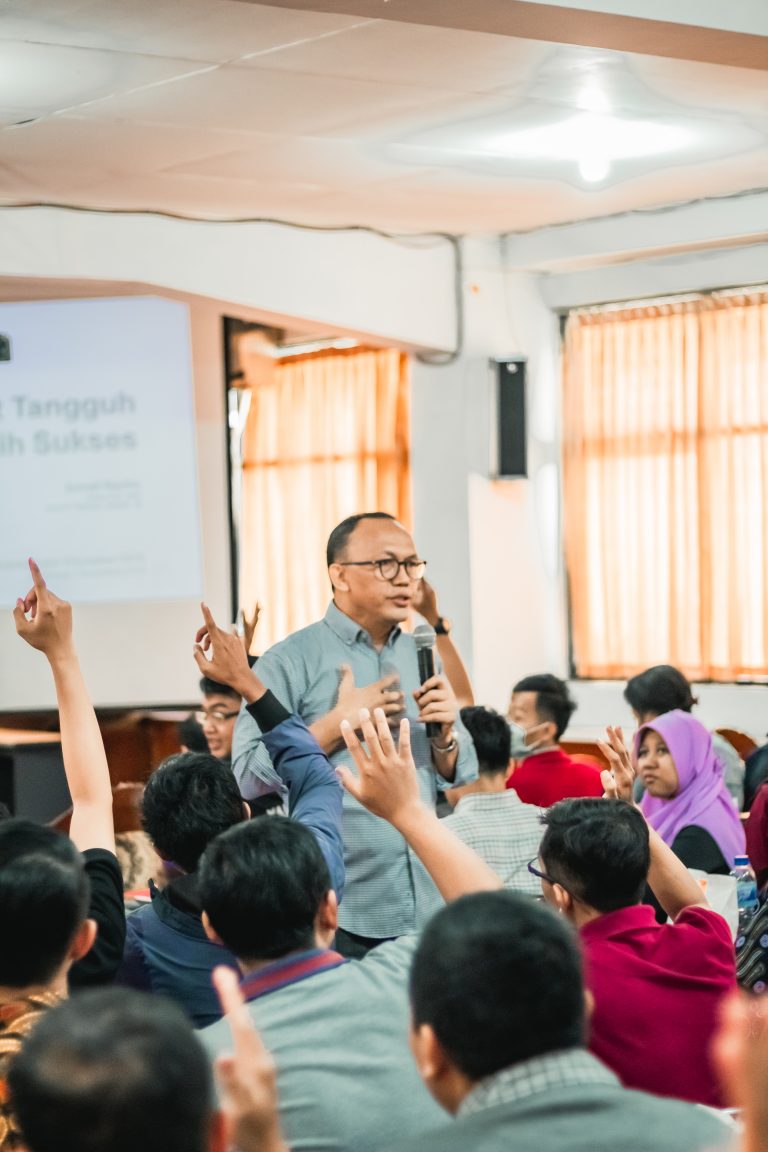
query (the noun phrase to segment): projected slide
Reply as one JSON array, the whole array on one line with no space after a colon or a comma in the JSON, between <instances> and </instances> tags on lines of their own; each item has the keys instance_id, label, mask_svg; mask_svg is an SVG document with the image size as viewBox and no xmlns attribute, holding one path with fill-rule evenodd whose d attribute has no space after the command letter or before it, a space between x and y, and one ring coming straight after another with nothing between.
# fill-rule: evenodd
<instances>
[{"instance_id":1,"label":"projected slide","mask_svg":"<svg viewBox=\"0 0 768 1152\"><path fill-rule=\"evenodd\" d=\"M27 555L37 558L51 586L63 597L88 603L199 598L202 584L188 309L180 303L154 298L119 298L0 304L0 605L11 605L28 584Z\"/></svg>"}]
</instances>

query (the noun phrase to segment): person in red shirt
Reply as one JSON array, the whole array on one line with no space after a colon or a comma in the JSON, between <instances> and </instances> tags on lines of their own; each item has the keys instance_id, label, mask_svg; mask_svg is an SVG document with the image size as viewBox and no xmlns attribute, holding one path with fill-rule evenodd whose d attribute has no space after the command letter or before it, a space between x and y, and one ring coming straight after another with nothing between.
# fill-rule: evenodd
<instances>
[{"instance_id":1,"label":"person in red shirt","mask_svg":"<svg viewBox=\"0 0 768 1152\"><path fill-rule=\"evenodd\" d=\"M560 748L558 742L565 730L576 707L565 682L550 674L527 676L513 687L508 716L512 733L512 757L515 767L505 786L515 790L524 803L547 807L563 799L583 796L602 797L603 789L598 768L573 760Z\"/></svg>"},{"instance_id":2,"label":"person in red shirt","mask_svg":"<svg viewBox=\"0 0 768 1152\"><path fill-rule=\"evenodd\" d=\"M587 985L595 1002L590 1028L590 1050L615 1072L627 1087L717 1107L722 1106L720 1086L709 1055L723 1000L735 989L735 958L730 930L724 919L710 909L700 885L630 801L615 799L566 800L553 807L543 817L545 830L540 849L540 868L528 866L541 877L544 897L578 928L584 954ZM612 732L610 756L615 776L603 772L604 783L614 797L631 795L632 770L626 750L617 753L618 740ZM673 923L657 924L653 907L641 903L647 882Z\"/></svg>"}]
</instances>

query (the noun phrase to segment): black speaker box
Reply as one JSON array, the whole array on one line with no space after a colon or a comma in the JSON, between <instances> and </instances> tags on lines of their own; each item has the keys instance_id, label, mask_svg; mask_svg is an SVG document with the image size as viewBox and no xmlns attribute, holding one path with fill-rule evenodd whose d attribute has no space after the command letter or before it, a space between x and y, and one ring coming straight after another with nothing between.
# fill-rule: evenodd
<instances>
[{"instance_id":1,"label":"black speaker box","mask_svg":"<svg viewBox=\"0 0 768 1152\"><path fill-rule=\"evenodd\" d=\"M497 477L527 477L526 391L526 359L518 359L495 361L497 380Z\"/></svg>"}]
</instances>

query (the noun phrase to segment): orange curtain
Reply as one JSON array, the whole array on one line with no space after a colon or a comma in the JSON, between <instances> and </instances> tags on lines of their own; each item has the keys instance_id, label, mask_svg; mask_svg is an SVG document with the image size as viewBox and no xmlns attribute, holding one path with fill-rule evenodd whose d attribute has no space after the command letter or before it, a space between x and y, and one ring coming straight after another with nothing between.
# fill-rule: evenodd
<instances>
[{"instance_id":1,"label":"orange curtain","mask_svg":"<svg viewBox=\"0 0 768 1152\"><path fill-rule=\"evenodd\" d=\"M389 512L411 527L410 436L410 395L407 357L395 350L352 350L325 352L283 360L265 370L263 364L250 366L247 354L240 359L253 396L244 439L242 549L240 586L246 603L257 597L264 605L256 642L258 651L324 615L331 593L324 556L327 538L333 527L351 513L376 510Z\"/></svg>"},{"instance_id":2,"label":"orange curtain","mask_svg":"<svg viewBox=\"0 0 768 1152\"><path fill-rule=\"evenodd\" d=\"M768 292L744 292L645 307L575 313L569 318L565 341L563 414L565 539L575 668L578 676L623 678L656 663L675 663L691 677L724 681L768 676L768 618L765 601L768 568Z\"/></svg>"}]
</instances>

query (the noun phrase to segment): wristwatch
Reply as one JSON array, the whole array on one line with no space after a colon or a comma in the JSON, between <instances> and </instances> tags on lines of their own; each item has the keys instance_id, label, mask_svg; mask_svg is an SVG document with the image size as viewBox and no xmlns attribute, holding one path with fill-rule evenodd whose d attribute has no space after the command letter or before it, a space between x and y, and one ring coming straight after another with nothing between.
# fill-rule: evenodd
<instances>
[{"instance_id":1,"label":"wristwatch","mask_svg":"<svg viewBox=\"0 0 768 1152\"><path fill-rule=\"evenodd\" d=\"M452 622L447 618L439 616L433 629L437 635L447 635L450 633L452 626Z\"/></svg>"}]
</instances>

